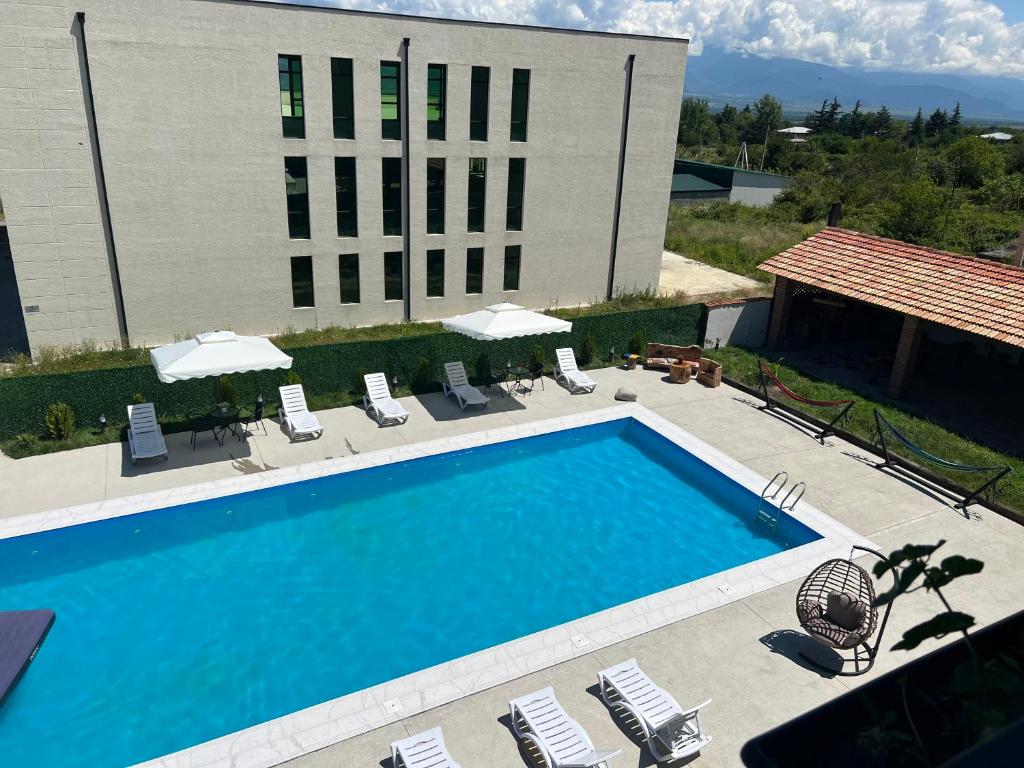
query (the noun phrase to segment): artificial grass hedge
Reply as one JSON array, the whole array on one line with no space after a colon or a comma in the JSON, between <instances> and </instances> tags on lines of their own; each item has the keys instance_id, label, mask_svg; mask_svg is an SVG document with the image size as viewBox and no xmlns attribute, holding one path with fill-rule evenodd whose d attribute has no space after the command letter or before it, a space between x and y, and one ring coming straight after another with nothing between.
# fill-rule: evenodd
<instances>
[{"instance_id":1,"label":"artificial grass hedge","mask_svg":"<svg viewBox=\"0 0 1024 768\"><path fill-rule=\"evenodd\" d=\"M440 389L444 362L461 359L472 377L480 352L488 352L496 369L506 361L527 362L535 345L543 348L546 370L551 370L556 347L572 346L579 354L585 334L592 333L598 357L606 359L612 346L618 355L626 351L631 338L639 331L647 340L684 344L699 343L703 337L706 309L702 304L573 317L572 334L555 334L490 343L480 342L459 334L444 332L402 337L402 325L394 325L395 337L284 348L294 358L293 369L301 378L312 408L318 403L341 404L352 400L343 394L362 391L362 374L382 370L390 379L397 375L401 389L410 386L417 392ZM126 407L138 393L144 401L153 402L161 421L182 422L188 413L210 408L214 401L215 377L165 384L159 382L149 362L113 368L0 377L0 403L4 403L0 423L0 440L8 440L22 433L40 434L48 405L62 400L74 409L80 429L91 429L104 413L112 427L126 422ZM260 392L271 407L278 400L277 387L284 383L285 371L266 371L231 376L241 404L252 402ZM424 378L423 359L430 375Z\"/></svg>"}]
</instances>

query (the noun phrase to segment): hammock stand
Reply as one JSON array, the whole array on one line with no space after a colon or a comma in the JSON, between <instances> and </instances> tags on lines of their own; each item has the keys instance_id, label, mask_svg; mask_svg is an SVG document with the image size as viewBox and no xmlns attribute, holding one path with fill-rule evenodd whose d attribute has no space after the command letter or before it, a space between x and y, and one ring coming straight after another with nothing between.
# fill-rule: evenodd
<instances>
[{"instance_id":1,"label":"hammock stand","mask_svg":"<svg viewBox=\"0 0 1024 768\"><path fill-rule=\"evenodd\" d=\"M994 493L996 483L1011 471L1012 466L992 467L980 467L956 463L931 454L915 444L902 434L876 409L874 415L884 461L876 466L880 468L887 467L894 469L898 466L894 461L894 456L890 451L885 439L886 432L890 433L903 446L921 459L944 469L972 473L992 472L997 473L967 495L953 507L962 510L966 513L967 508L972 502L981 498L981 494L990 489Z\"/></svg>"},{"instance_id":2,"label":"hammock stand","mask_svg":"<svg viewBox=\"0 0 1024 768\"><path fill-rule=\"evenodd\" d=\"M853 562L854 551L859 550L872 554L885 563L886 559L880 552L854 544L847 559L840 558L829 560L814 569L799 588L796 599L796 611L801 627L816 640L839 651L854 651L851 659L840 654L843 664L839 670L832 669L799 651L799 656L808 663L824 671L841 676L855 676L866 672L873 666L894 600L889 600L880 621L872 578L865 569ZM833 622L827 615L828 596L833 593L847 593L867 607L859 628L850 630ZM890 564L894 588L899 582L899 570ZM852 672L846 669L848 662L853 664ZM878 629L873 644L868 642Z\"/></svg>"},{"instance_id":3,"label":"hammock stand","mask_svg":"<svg viewBox=\"0 0 1024 768\"><path fill-rule=\"evenodd\" d=\"M766 405L761 410L772 410L781 404L773 401L769 391L769 383L774 384L783 395L801 404L822 408L841 408L836 416L813 437L823 444L825 437L836 434L835 429L837 424L843 420L855 403L854 400L820 401L802 397L785 386L771 371L764 359L759 359L759 367L760 381ZM785 411L791 413L791 408Z\"/></svg>"}]
</instances>

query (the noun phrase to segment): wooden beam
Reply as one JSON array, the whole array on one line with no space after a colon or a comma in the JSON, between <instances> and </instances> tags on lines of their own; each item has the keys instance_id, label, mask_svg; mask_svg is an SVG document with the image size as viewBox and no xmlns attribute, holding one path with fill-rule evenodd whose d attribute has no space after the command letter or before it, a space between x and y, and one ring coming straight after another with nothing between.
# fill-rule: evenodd
<instances>
[{"instance_id":1,"label":"wooden beam","mask_svg":"<svg viewBox=\"0 0 1024 768\"><path fill-rule=\"evenodd\" d=\"M771 349L779 349L786 337L793 294L794 283L785 277L777 276L776 278L769 327L767 346Z\"/></svg>"},{"instance_id":2,"label":"wooden beam","mask_svg":"<svg viewBox=\"0 0 1024 768\"><path fill-rule=\"evenodd\" d=\"M890 397L897 398L901 396L903 388L912 376L915 365L920 342L922 326L920 319L910 315L905 315L895 358L891 372L887 393Z\"/></svg>"}]
</instances>

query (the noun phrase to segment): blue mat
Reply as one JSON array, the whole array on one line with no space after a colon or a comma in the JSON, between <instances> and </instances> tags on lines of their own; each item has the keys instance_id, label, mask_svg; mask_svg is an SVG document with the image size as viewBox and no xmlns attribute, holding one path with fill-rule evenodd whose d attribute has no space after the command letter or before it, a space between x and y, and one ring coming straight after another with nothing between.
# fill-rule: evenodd
<instances>
[{"instance_id":1,"label":"blue mat","mask_svg":"<svg viewBox=\"0 0 1024 768\"><path fill-rule=\"evenodd\" d=\"M16 685L39 649L55 619L55 614L51 609L0 612L0 705L4 702Z\"/></svg>"}]
</instances>

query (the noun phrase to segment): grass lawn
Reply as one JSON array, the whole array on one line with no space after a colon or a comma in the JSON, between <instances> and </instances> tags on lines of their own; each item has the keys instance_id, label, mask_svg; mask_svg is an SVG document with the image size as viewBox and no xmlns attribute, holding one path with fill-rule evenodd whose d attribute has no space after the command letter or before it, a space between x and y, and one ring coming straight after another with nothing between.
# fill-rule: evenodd
<instances>
[{"instance_id":1,"label":"grass lawn","mask_svg":"<svg viewBox=\"0 0 1024 768\"><path fill-rule=\"evenodd\" d=\"M925 450L944 459L975 466L1012 466L1013 471L999 482L996 499L1024 517L1024 461L998 452L974 442L930 421L912 416L892 407L871 401L852 390L827 382L810 378L792 367L773 363L773 369L785 384L800 395L813 399L824 400L855 399L856 403L843 426L850 432L873 442L878 438L873 412L877 408L894 427ZM723 364L726 375L749 386L759 386L757 370L758 354L738 347L725 347L713 352L714 359ZM981 485L982 475L944 470L930 465L928 469L969 487ZM804 408L808 414L828 420L827 409ZM892 451L918 463L922 462L903 449Z\"/></svg>"}]
</instances>

